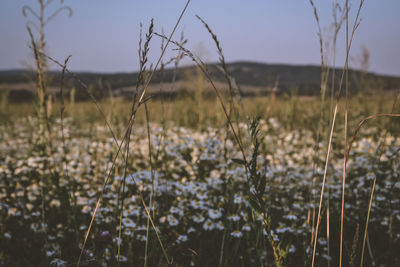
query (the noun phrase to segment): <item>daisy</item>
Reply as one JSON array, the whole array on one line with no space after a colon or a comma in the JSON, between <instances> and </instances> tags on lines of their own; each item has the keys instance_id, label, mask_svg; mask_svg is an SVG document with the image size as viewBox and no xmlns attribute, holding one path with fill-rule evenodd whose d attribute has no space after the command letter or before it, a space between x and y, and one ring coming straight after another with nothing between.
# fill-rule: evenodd
<instances>
[{"instance_id":1,"label":"daisy","mask_svg":"<svg viewBox=\"0 0 400 267\"><path fill-rule=\"evenodd\" d=\"M218 221L215 225L215 227L219 230L223 230L224 229L224 225L222 221Z\"/></svg>"},{"instance_id":2,"label":"daisy","mask_svg":"<svg viewBox=\"0 0 400 267\"><path fill-rule=\"evenodd\" d=\"M196 232L195 228L191 227L187 230L188 235L189 234L193 232Z\"/></svg>"},{"instance_id":3,"label":"daisy","mask_svg":"<svg viewBox=\"0 0 400 267\"><path fill-rule=\"evenodd\" d=\"M136 227L136 223L134 222L129 218L125 218L121 220L123 221L122 222L125 227L132 228Z\"/></svg>"},{"instance_id":4,"label":"daisy","mask_svg":"<svg viewBox=\"0 0 400 267\"><path fill-rule=\"evenodd\" d=\"M212 219L217 219L221 217L222 215L221 211L220 210L210 209L209 208L208 213L209 217Z\"/></svg>"},{"instance_id":5,"label":"daisy","mask_svg":"<svg viewBox=\"0 0 400 267\"><path fill-rule=\"evenodd\" d=\"M169 223L170 226L174 226L178 225L179 221L173 216L172 215L168 215L167 219Z\"/></svg>"},{"instance_id":6,"label":"daisy","mask_svg":"<svg viewBox=\"0 0 400 267\"><path fill-rule=\"evenodd\" d=\"M209 219L206 219L208 220L204 222L203 226L204 230L211 231L215 228L215 224Z\"/></svg>"},{"instance_id":7,"label":"daisy","mask_svg":"<svg viewBox=\"0 0 400 267\"><path fill-rule=\"evenodd\" d=\"M247 232L251 231L251 228L249 224L245 224L244 226L243 224L242 231L246 231Z\"/></svg>"},{"instance_id":8,"label":"daisy","mask_svg":"<svg viewBox=\"0 0 400 267\"><path fill-rule=\"evenodd\" d=\"M236 230L230 233L230 234L232 237L239 238L243 236L243 233L238 230Z\"/></svg>"},{"instance_id":9,"label":"daisy","mask_svg":"<svg viewBox=\"0 0 400 267\"><path fill-rule=\"evenodd\" d=\"M236 214L233 214L229 216L228 219L235 222L240 220L240 216Z\"/></svg>"},{"instance_id":10,"label":"daisy","mask_svg":"<svg viewBox=\"0 0 400 267\"><path fill-rule=\"evenodd\" d=\"M234 202L233 200L234 204L240 204L241 203L243 199L241 195L235 194L234 197Z\"/></svg>"},{"instance_id":11,"label":"daisy","mask_svg":"<svg viewBox=\"0 0 400 267\"><path fill-rule=\"evenodd\" d=\"M194 222L199 223L203 222L205 218L201 215L200 214L196 216L193 216L192 218Z\"/></svg>"},{"instance_id":12,"label":"daisy","mask_svg":"<svg viewBox=\"0 0 400 267\"><path fill-rule=\"evenodd\" d=\"M187 241L188 239L187 235L179 235L177 238L177 243L182 243Z\"/></svg>"},{"instance_id":13,"label":"daisy","mask_svg":"<svg viewBox=\"0 0 400 267\"><path fill-rule=\"evenodd\" d=\"M116 258L117 262L126 262L127 261L127 257L123 256L124 255L119 255L119 258L118 255L116 255Z\"/></svg>"}]
</instances>

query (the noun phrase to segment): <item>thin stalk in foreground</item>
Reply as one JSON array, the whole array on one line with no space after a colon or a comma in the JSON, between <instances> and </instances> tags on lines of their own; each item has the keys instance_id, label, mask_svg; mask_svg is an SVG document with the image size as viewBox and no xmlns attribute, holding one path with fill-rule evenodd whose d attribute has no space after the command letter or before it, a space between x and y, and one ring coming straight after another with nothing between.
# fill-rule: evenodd
<instances>
[{"instance_id":1,"label":"thin stalk in foreground","mask_svg":"<svg viewBox=\"0 0 400 267\"><path fill-rule=\"evenodd\" d=\"M342 201L341 218L340 241L340 247L339 266L342 267L343 249L343 245L342 247L343 242L344 222L344 205L345 195L346 173L346 164L347 158L346 151L348 143L348 88L349 84L348 69L348 61L347 59L345 66L346 81L345 82L346 91L345 114L344 140L344 162L343 166L342 189ZM346 0L345 7L346 17L345 22L346 20L346 53L349 54L349 44L348 17L349 9L348 4L348 0Z\"/></svg>"},{"instance_id":2,"label":"thin stalk in foreground","mask_svg":"<svg viewBox=\"0 0 400 267\"><path fill-rule=\"evenodd\" d=\"M349 59L350 55L350 51L355 32L358 27L360 23L359 18L363 4L364 4L364 0L360 0L360 4L355 19L350 39L349 38L349 43L346 50L346 55L345 66L348 66ZM332 124L332 130L334 127L335 121L337 114L337 108L339 99L343 84L345 73L345 67L344 69L341 78L337 95L336 103L335 107L335 111L333 115ZM316 249L317 238L318 236L318 231L315 232L314 246L312 258L312 266L314 266ZM322 195L323 192L321 192L320 201L320 205L318 214L317 219L317 226L319 225L322 200L323 194ZM330 139L329 137L330 140L328 144L328 149L329 147L330 149L333 132L331 130ZM342 252L342 230L341 233L340 249ZM344 202L342 200L342 214L343 212L344 206ZM343 220L341 223L341 229L343 229ZM327 154L331 152L329 148ZM324 190L324 187L322 187L322 191ZM329 157L327 157L327 160L329 160ZM340 254L340 258L343 258L341 256ZM341 259L340 260L340 265L341 263ZM325 182L325 178L324 176L324 180Z\"/></svg>"},{"instance_id":3,"label":"thin stalk in foreground","mask_svg":"<svg viewBox=\"0 0 400 267\"><path fill-rule=\"evenodd\" d=\"M360 267L364 266L363 265L364 254L366 241L367 235L368 225L369 223L370 213L372 205L373 198L376 182L376 176L373 181L373 185L371 190L371 194L369 204L367 216L365 228L363 240L362 251L360 265Z\"/></svg>"},{"instance_id":4,"label":"thin stalk in foreground","mask_svg":"<svg viewBox=\"0 0 400 267\"><path fill-rule=\"evenodd\" d=\"M173 30L156 64L145 86L139 99L138 104L134 109L131 116L129 121L128 126L125 132L125 135L118 148L117 154L114 160L111 168L105 181L99 198L96 204L88 230L85 236L84 242L82 246L80 255L78 259L77 266L78 267L80 263L87 240L90 232L93 225L94 219L97 213L103 194L104 196L105 187L110 177L112 168L115 166L116 160L120 152L122 145L127 138L134 121L136 113L139 107L144 103L143 99L145 95L148 86L165 52L172 37L176 30L176 29L180 22L191 0L188 0L184 8L181 13L177 22L175 25ZM163 245L156 228L145 203L140 193L142 203L149 217L151 223L155 231L161 247L164 255L169 263L169 258Z\"/></svg>"},{"instance_id":5,"label":"thin stalk in foreground","mask_svg":"<svg viewBox=\"0 0 400 267\"><path fill-rule=\"evenodd\" d=\"M328 166L332 140L336 117L338 105L336 104L334 112L333 121L331 127L330 136L328 145L328 149L326 157L324 173L322 186L321 190L319 206L315 232L315 236L313 249L312 262L312 267L314 266L315 257L316 251L316 246L317 242L318 232L320 221L320 217L322 206L323 195L324 191L326 178Z\"/></svg>"},{"instance_id":6,"label":"thin stalk in foreground","mask_svg":"<svg viewBox=\"0 0 400 267\"><path fill-rule=\"evenodd\" d=\"M154 195L154 176L155 178L154 172L154 168L152 160L151 140L149 112L148 109L146 102L145 104L146 124L147 128L148 146L149 154L149 158L151 170L151 178L152 182L151 189L150 201L149 205L152 209L153 213L152 215L154 218L155 214L155 207L153 199ZM148 249L149 238L150 224L150 219L148 218L147 222L145 252L145 259L144 267L148 266L147 265Z\"/></svg>"}]
</instances>

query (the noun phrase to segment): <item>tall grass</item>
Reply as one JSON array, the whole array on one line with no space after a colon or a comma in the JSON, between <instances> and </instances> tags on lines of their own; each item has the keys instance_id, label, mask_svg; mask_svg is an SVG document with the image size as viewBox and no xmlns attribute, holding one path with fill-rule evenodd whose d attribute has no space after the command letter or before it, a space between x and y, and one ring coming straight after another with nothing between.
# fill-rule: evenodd
<instances>
[{"instance_id":1,"label":"tall grass","mask_svg":"<svg viewBox=\"0 0 400 267\"><path fill-rule=\"evenodd\" d=\"M36 59L40 92L45 96L45 77L41 62L45 59L55 63L62 69L60 85L60 101L54 103L54 109L59 109L62 152L62 177L68 181L69 199L73 201L71 211L64 211L71 217L80 213L76 193L77 187L67 159L68 152L65 119L71 115L77 128L84 128L102 121L111 137L112 147L107 166L100 172L103 179L89 214L84 236L77 241L78 252L72 263L77 266L91 264L87 254L91 236L96 235L96 221L111 187L116 184L115 204L110 229L117 229L113 234L116 239L111 253L116 260L111 264L126 266L123 250L146 266L163 265L187 266L192 265L244 266L248 264L259 266L325 265L318 253L317 246L321 232L326 231L327 247L327 264L352 265L359 261L363 267L365 248L368 244L368 228L373 209L373 196L378 182L375 176L370 191L364 225L357 226L348 262L344 259L346 240L344 224L352 219L345 216L346 179L352 148L363 125L368 122L375 126L381 125L371 119L389 117L394 120L400 116L396 111L397 95L394 104L390 96L382 99L382 106L378 108L374 96L359 104L359 97L350 97L348 72L351 47L358 27L364 0L361 0L350 33L348 0L338 18L336 13L340 8L335 0L331 60L327 60L330 52L324 50L324 40L316 5L310 0L317 23L321 57L321 96L316 98L302 98L293 93L291 97L272 94L270 97L242 98L240 88L230 74L220 41L209 25L201 17L197 16L215 43L219 59L219 70L223 72L228 89L225 93L216 82L206 64L186 47L186 40L175 41L173 37L189 4L188 0L169 36L155 32L152 19L144 39L140 36L139 47L140 69L135 89L130 100L114 98L110 92L110 100L97 100L88 86L67 68L69 57L62 64L37 47L30 29L31 44ZM170 204L183 198L180 194L159 197L155 183L187 182L189 175L194 176L193 184L204 182L209 178L220 181L221 191L208 186L210 200L216 191L219 206L215 208L208 202L210 210L220 214L223 233L199 233L199 242L185 248L168 226L161 232L162 225L173 212L161 210ZM154 74L164 68L163 57L171 44L178 50L178 56L167 62L174 62L176 70L181 59L186 56L195 63L198 69L199 84L210 82L215 98L205 98L200 90L175 98L152 99L148 89ZM177 122L200 133L215 130L209 139L217 143L224 139L220 148L224 161L219 163L209 155L203 159L195 155L202 145L185 145L177 159L167 151L169 134L181 131L176 129ZM274 134L277 141L293 147L292 139L297 140L295 136L308 133L305 128L314 131L311 183L300 183L300 179L307 181L309 174L300 167L292 169L293 159L300 160L297 151L290 151L283 162L288 165L275 168L274 152L278 154L282 151L269 151L267 145L276 145L267 141ZM146 217L145 238L142 254L136 253L133 240L128 247L123 243L125 214L131 197L138 197ZM68 104L64 99L64 81L66 73L71 75L89 95L93 104L76 102L72 96ZM335 85L336 42L341 26L346 22L346 59L340 83ZM154 35L163 40L160 55L154 67L148 67L148 53ZM140 184L131 173L150 168L150 192L139 190ZM337 191L329 186L328 177L339 171L338 155L343 156L340 199ZM287 210L296 201L282 197L295 191L300 193L305 209L296 215ZM48 219L45 215L47 210L46 193L54 187L40 178L42 215L43 226ZM33 112L33 105L13 104L3 108L2 113L12 113L15 118L21 116L16 112ZM134 141L135 135L139 135L140 125L144 125L146 154ZM44 116L50 130L57 117L46 110L39 117L40 124ZM295 170L299 171L297 181L299 188L293 191L291 180ZM56 153L56 147L50 147L46 159L55 174L56 167L50 164L51 153ZM290 227L285 227L284 221L288 221L303 234L296 236ZM315 187L321 186L318 205L314 205ZM75 234L79 233L79 218L70 218L75 229ZM185 163L181 170L171 172L170 165ZM236 222L240 216L248 218L243 228ZM396 133L399 125L392 125L386 132ZM364 229L362 246L358 237L360 229ZM324 212L326 212L326 228L321 230ZM330 83L330 106L325 101ZM165 181L157 180L158 174L165 172ZM237 171L242 177L230 177L232 170ZM193 175L185 168L189 163L193 165ZM242 240L243 233L237 229L251 229ZM336 125L341 116L345 117L343 125ZM190 114L196 104L197 118ZM344 138L338 136L338 130L344 130ZM185 223L191 218L182 217L182 228ZM161 123L162 131L158 130L154 123ZM350 109L359 116L349 117ZM282 129L273 118L285 124ZM392 112L379 113L382 107ZM309 219L304 218L306 208L309 213ZM128 186L132 179L135 190ZM325 190L328 194L324 207ZM279 131L288 131L285 137ZM203 144L210 140L202 137ZM345 87L345 97L340 96ZM353 136L348 138L353 126ZM275 87L280 86L277 77ZM338 181L331 177L332 184ZM320 155L327 152L323 160ZM366 117L360 123L359 117ZM115 129L122 126L122 132ZM217 102L219 109L214 110ZM271 118L267 122L262 118ZM324 159L324 166L319 166ZM172 85L176 78L174 73Z\"/></svg>"}]
</instances>

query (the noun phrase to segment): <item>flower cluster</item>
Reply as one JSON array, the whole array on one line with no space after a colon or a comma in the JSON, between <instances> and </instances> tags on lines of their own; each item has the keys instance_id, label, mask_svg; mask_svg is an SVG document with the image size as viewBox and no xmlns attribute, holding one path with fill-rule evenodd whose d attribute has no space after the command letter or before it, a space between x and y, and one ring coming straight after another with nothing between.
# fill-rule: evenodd
<instances>
[{"instance_id":1,"label":"flower cluster","mask_svg":"<svg viewBox=\"0 0 400 267\"><path fill-rule=\"evenodd\" d=\"M136 127L130 141L128 162L121 156L117 157L115 167L112 163L117 149L116 143L109 135L106 128L95 125L89 130L76 129L68 119L64 128L64 143L58 126L54 128L50 155L44 155L38 148L34 128L36 122L29 118L9 126L0 126L0 237L1 251L0 265L7 262L62 266L75 262L99 198L100 202L83 259L103 263L117 261L130 263L143 260L145 242L152 242L152 247L159 247L155 231L159 234L169 253L182 255L176 258L184 265L195 259L200 266L218 262L219 255L206 259L193 255L216 251L231 251L237 251L232 257L242 258L251 265L257 262L271 260L265 255L267 230L264 218L271 220L271 233L275 241L287 247L287 262L293 264L310 256L310 240L323 174L322 167L313 169L315 139L309 130L285 130L277 120L261 121L262 150L257 159L260 171L267 178L265 200L267 214L258 214L251 208L249 194L255 188L250 188L245 168L231 160L241 155L238 147L219 130L210 128L201 132L174 126L165 131L157 124L151 124L151 146L152 162L150 162L146 127ZM370 221L371 239L375 238L374 230L394 244L400 245L400 163L399 156L400 138L389 135L384 139L378 139L377 129L372 138L370 128L368 134L364 133L354 142L347 169L348 177L346 188L346 222L351 225L363 224L368 206L371 182L376 178L377 183ZM336 227L340 217L341 184L343 159L338 148L329 162L325 199L330 198L332 227ZM325 230L322 226L318 248L318 257L329 259L336 251L328 253ZM244 144L250 144L246 125L242 125ZM375 156L380 140L384 140L380 147L385 148L378 161ZM320 143L319 162L324 162L325 145ZM29 252L24 258L20 258L20 247ZM122 253L118 257L114 248L120 244ZM156 229L148 222L148 213L152 216ZM154 251L153 258L162 258L164 254ZM251 157L251 145L246 146L247 157ZM346 241L351 243L353 236Z\"/></svg>"}]
</instances>

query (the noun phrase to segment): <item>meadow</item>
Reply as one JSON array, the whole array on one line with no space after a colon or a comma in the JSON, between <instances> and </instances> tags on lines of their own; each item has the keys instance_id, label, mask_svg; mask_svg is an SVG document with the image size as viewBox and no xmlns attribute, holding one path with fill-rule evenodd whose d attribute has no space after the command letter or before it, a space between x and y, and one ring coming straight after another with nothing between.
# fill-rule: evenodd
<instances>
[{"instance_id":1,"label":"meadow","mask_svg":"<svg viewBox=\"0 0 400 267\"><path fill-rule=\"evenodd\" d=\"M345 76L348 64L343 69L342 84L335 84L327 62L322 62L321 96L300 96L295 93L246 97L241 97L225 65L225 59L217 37L206 23L199 18L215 42L220 58L219 66L226 78L227 90L221 93L203 62L184 47L185 42L177 42L153 31L153 21L140 43L141 66L137 79L136 90L131 97L106 97L96 100L85 83L67 71L67 60L61 66L60 93L52 100L46 99L45 75L41 68L43 61L55 61L37 48L31 35L37 66L38 98L33 102L10 103L3 97L0 108L0 266L357 266L400 266L400 260L400 134L398 91L368 90L364 80L357 92L350 94ZM181 56L193 60L201 74L187 82L197 84L211 84L213 95L205 94L200 90L187 90L175 97L147 97L146 90L162 56L153 69L147 67L147 54L151 41L156 35L177 48L176 67ZM64 76L68 72L94 101L75 101L69 88L64 88Z\"/></svg>"}]
</instances>

